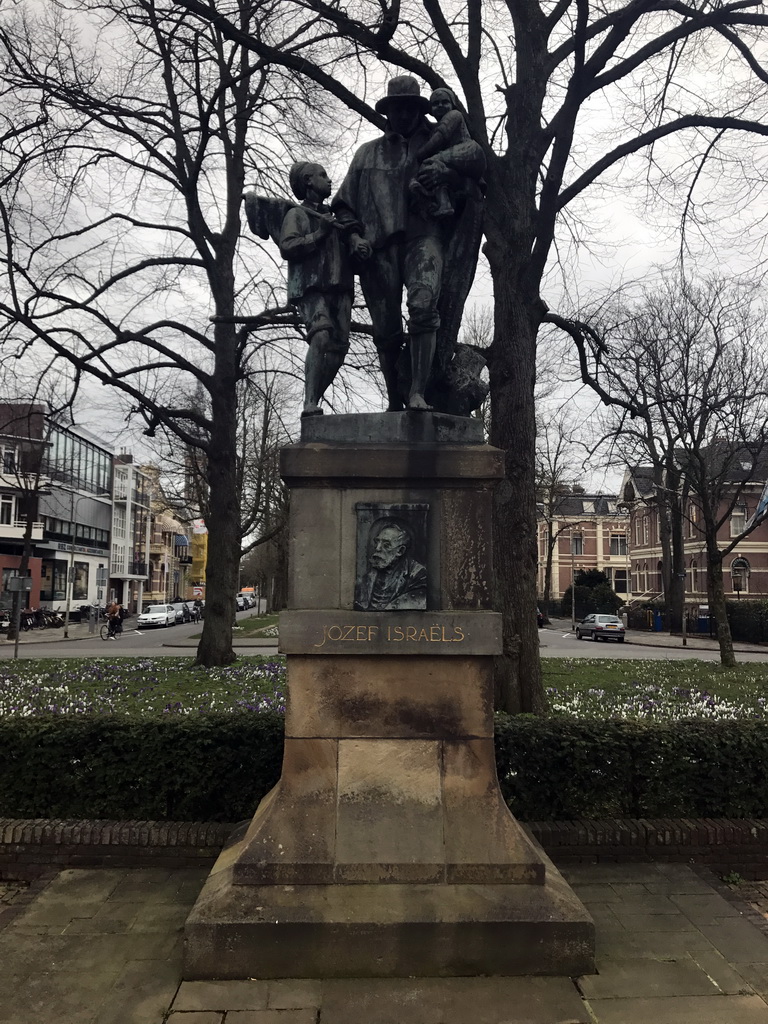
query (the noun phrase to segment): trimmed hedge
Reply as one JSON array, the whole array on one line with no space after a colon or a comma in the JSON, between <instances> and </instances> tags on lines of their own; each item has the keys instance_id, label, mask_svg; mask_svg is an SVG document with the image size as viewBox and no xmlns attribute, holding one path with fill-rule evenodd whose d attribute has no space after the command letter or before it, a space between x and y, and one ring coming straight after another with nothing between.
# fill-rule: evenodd
<instances>
[{"instance_id":1,"label":"trimmed hedge","mask_svg":"<svg viewBox=\"0 0 768 1024\"><path fill-rule=\"evenodd\" d=\"M768 643L768 600L745 600L727 601L727 615L734 641L735 640L751 643Z\"/></svg>"},{"instance_id":2,"label":"trimmed hedge","mask_svg":"<svg viewBox=\"0 0 768 1024\"><path fill-rule=\"evenodd\" d=\"M688 721L669 722L497 716L496 755L501 788L513 813L524 820L564 820L582 817L768 817L768 721Z\"/></svg>"},{"instance_id":3,"label":"trimmed hedge","mask_svg":"<svg viewBox=\"0 0 768 1024\"><path fill-rule=\"evenodd\" d=\"M237 821L251 817L258 802L279 778L282 758L284 717L277 713L220 713L133 718L125 716L31 716L27 718L0 718L0 817L99 818L134 820Z\"/></svg>"},{"instance_id":4,"label":"trimmed hedge","mask_svg":"<svg viewBox=\"0 0 768 1024\"><path fill-rule=\"evenodd\" d=\"M0 817L237 821L251 816L258 802L279 778L282 753L283 718L278 714L212 713L135 719L118 716L0 718ZM502 790L514 814L524 820L564 820L585 817L768 817L768 722L758 721L627 722L498 715L496 731L496 755Z\"/></svg>"}]
</instances>

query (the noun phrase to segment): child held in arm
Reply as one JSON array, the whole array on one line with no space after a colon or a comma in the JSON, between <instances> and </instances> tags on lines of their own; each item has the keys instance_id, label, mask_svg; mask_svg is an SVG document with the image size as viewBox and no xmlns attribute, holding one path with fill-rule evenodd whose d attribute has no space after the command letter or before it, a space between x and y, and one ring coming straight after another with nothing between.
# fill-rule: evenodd
<instances>
[{"instance_id":1,"label":"child held in arm","mask_svg":"<svg viewBox=\"0 0 768 1024\"><path fill-rule=\"evenodd\" d=\"M428 139L415 155L421 164L460 143L472 141L462 113L457 109L457 100L449 88L438 88L430 95L430 108L432 115L438 122ZM438 220L447 219L453 216L455 212L454 202L449 187L443 183L431 190L422 185L417 179L413 179L409 186L413 195L432 199L428 212Z\"/></svg>"},{"instance_id":2,"label":"child held in arm","mask_svg":"<svg viewBox=\"0 0 768 1024\"><path fill-rule=\"evenodd\" d=\"M302 161L293 164L289 176L292 191L302 204L290 208L283 219L279 241L280 253L288 261L288 301L297 308L307 328L308 349L305 366L305 402L302 416L322 415L320 400L340 369L348 350L353 294L353 272L349 260L350 253L363 260L370 255L370 244L361 237L359 224L348 225L343 232L325 204L331 192L331 181L321 164Z\"/></svg>"}]
</instances>

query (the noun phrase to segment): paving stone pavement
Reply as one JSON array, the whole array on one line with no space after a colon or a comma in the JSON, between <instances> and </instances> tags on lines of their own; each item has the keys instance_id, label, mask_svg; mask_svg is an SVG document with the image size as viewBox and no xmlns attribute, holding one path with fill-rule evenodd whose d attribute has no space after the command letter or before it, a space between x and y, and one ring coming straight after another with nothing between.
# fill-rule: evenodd
<instances>
[{"instance_id":1,"label":"paving stone pavement","mask_svg":"<svg viewBox=\"0 0 768 1024\"><path fill-rule=\"evenodd\" d=\"M28 883L24 881L0 881L0 905L10 904L17 899L20 894L27 891L28 887Z\"/></svg>"},{"instance_id":2,"label":"paving stone pavement","mask_svg":"<svg viewBox=\"0 0 768 1024\"><path fill-rule=\"evenodd\" d=\"M598 974L580 978L505 978L305 980L254 980L230 982L181 982L182 928L207 872L199 869L71 869L63 871L38 890L4 926L0 919L0 1024L329 1024L768 1024L768 933L753 922L762 920L745 905L723 897L706 879L684 865L644 864L579 866L564 871L596 920Z\"/></svg>"}]
</instances>

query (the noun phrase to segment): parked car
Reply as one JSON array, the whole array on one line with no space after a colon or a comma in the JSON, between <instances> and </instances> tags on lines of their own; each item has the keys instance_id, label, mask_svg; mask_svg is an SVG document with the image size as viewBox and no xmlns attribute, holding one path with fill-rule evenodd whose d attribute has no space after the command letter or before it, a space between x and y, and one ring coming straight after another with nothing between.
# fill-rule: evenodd
<instances>
[{"instance_id":1,"label":"parked car","mask_svg":"<svg viewBox=\"0 0 768 1024\"><path fill-rule=\"evenodd\" d=\"M580 640L587 638L595 640L614 640L618 642L624 642L625 636L625 628L621 619L617 615L595 613L589 615L576 626L576 637Z\"/></svg>"},{"instance_id":2,"label":"parked car","mask_svg":"<svg viewBox=\"0 0 768 1024\"><path fill-rule=\"evenodd\" d=\"M190 606L185 602L172 602L171 606L175 612L175 622L178 624L191 621L192 617Z\"/></svg>"},{"instance_id":3,"label":"parked car","mask_svg":"<svg viewBox=\"0 0 768 1024\"><path fill-rule=\"evenodd\" d=\"M242 611L248 609L248 604L247 600L245 596L241 594L236 594L236 605L237 611Z\"/></svg>"},{"instance_id":4,"label":"parked car","mask_svg":"<svg viewBox=\"0 0 768 1024\"><path fill-rule=\"evenodd\" d=\"M142 611L137 618L137 628L152 626L168 626L175 625L176 621L176 612L173 606L169 604L157 604L146 606Z\"/></svg>"}]
</instances>

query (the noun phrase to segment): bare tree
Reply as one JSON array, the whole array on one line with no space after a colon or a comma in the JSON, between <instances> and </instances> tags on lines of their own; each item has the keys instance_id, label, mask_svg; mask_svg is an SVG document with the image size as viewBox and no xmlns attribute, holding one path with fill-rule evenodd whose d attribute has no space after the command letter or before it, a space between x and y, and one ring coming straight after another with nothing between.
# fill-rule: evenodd
<instances>
[{"instance_id":1,"label":"bare tree","mask_svg":"<svg viewBox=\"0 0 768 1024\"><path fill-rule=\"evenodd\" d=\"M538 511L546 526L544 583L539 606L546 620L549 615L552 584L552 572L554 551L561 535L573 529L576 524L571 520L563 519L565 507L576 486L581 473L579 447L575 441L576 430L570 421L568 410L562 410L552 417L541 415L536 445L537 459L537 479L536 483Z\"/></svg>"},{"instance_id":2,"label":"bare tree","mask_svg":"<svg viewBox=\"0 0 768 1024\"><path fill-rule=\"evenodd\" d=\"M614 418L612 430L618 450L652 465L660 518L660 534L666 569L664 582L676 617L682 617L684 565L684 522L703 542L707 555L707 576L711 607L716 618L722 664L731 666L735 661L726 609L722 572L724 559L754 528L754 522L723 540L720 533L748 491L764 481L768 456L768 368L760 338L765 317L749 288L715 278L695 286L676 276L623 310L622 322L604 333L611 352L603 370L605 386L633 409L634 417L622 412Z\"/></svg>"},{"instance_id":3,"label":"bare tree","mask_svg":"<svg viewBox=\"0 0 768 1024\"><path fill-rule=\"evenodd\" d=\"M660 189L671 185L692 224L704 213L696 203L699 189L732 180L746 209L748 191L726 146L729 133L768 135L763 113L768 80L754 38L768 21L760 6L750 0L685 5L633 0L612 5L561 0L523 0L494 5L475 0L447 7L438 1L336 4L321 0L282 0L283 29L269 35L244 32L233 16L230 0L176 0L178 7L217 27L266 61L302 73L378 128L384 124L365 97L366 54L437 87L459 84L472 137L484 148L488 163L485 251L494 287L494 339L490 350L491 442L504 450L506 480L495 492L496 559L502 599L505 654L500 666L507 683L507 710L538 711L545 707L534 618L536 565L535 420L536 339L542 324L551 323L570 333L581 347L583 378L588 379L591 335L567 317L548 310L541 284L553 257L557 225L566 223L577 246L589 231L579 224L585 193L603 180L612 187L626 164L634 179L645 177L636 153L647 155L646 181L657 203ZM674 136L679 136L685 157L675 162ZM600 108L600 131L595 130L588 111ZM382 74L369 75L379 91ZM707 174L718 163L719 176Z\"/></svg>"},{"instance_id":4,"label":"bare tree","mask_svg":"<svg viewBox=\"0 0 768 1024\"><path fill-rule=\"evenodd\" d=\"M117 389L140 417L149 436L163 428L204 457L208 500L209 548L206 615L197 661L208 666L233 661L232 633L241 533L238 463L238 396L255 351L296 335L291 327L275 327L264 308L272 299L271 283L240 261L240 249L255 253L255 240L241 238L240 203L246 181L270 188L281 154L314 138L306 126L318 127L331 113L317 104L315 85L279 68L268 69L252 50L228 41L217 28L194 22L169 0L121 0L105 5L96 0L52 1L40 15L25 13L25 4L16 5L0 22L0 82L29 113L42 109L64 140L52 154L38 139L16 163L15 185L0 196L3 286L0 299L0 342L4 361L42 344L72 366L76 377L84 374ZM241 1L234 12L238 32L249 38L270 34L274 9ZM247 325L236 324L236 305L258 311ZM206 397L204 410L188 401L199 385ZM55 156L57 177L51 182L45 172ZM91 49L78 31L85 17Z\"/></svg>"},{"instance_id":5,"label":"bare tree","mask_svg":"<svg viewBox=\"0 0 768 1024\"><path fill-rule=\"evenodd\" d=\"M282 375L264 366L260 372L251 374L238 385L237 484L240 501L239 543L241 558L254 548L271 540L287 524L287 493L279 473L279 453L281 448L292 440L286 421L288 408L297 400L284 385ZM210 499L205 437L195 446L181 444L176 436L165 428L160 428L148 445L156 462L162 466L163 492L175 515L186 523L201 518L207 522L210 516ZM188 403L206 417L210 415L205 391L199 387Z\"/></svg>"}]
</instances>

